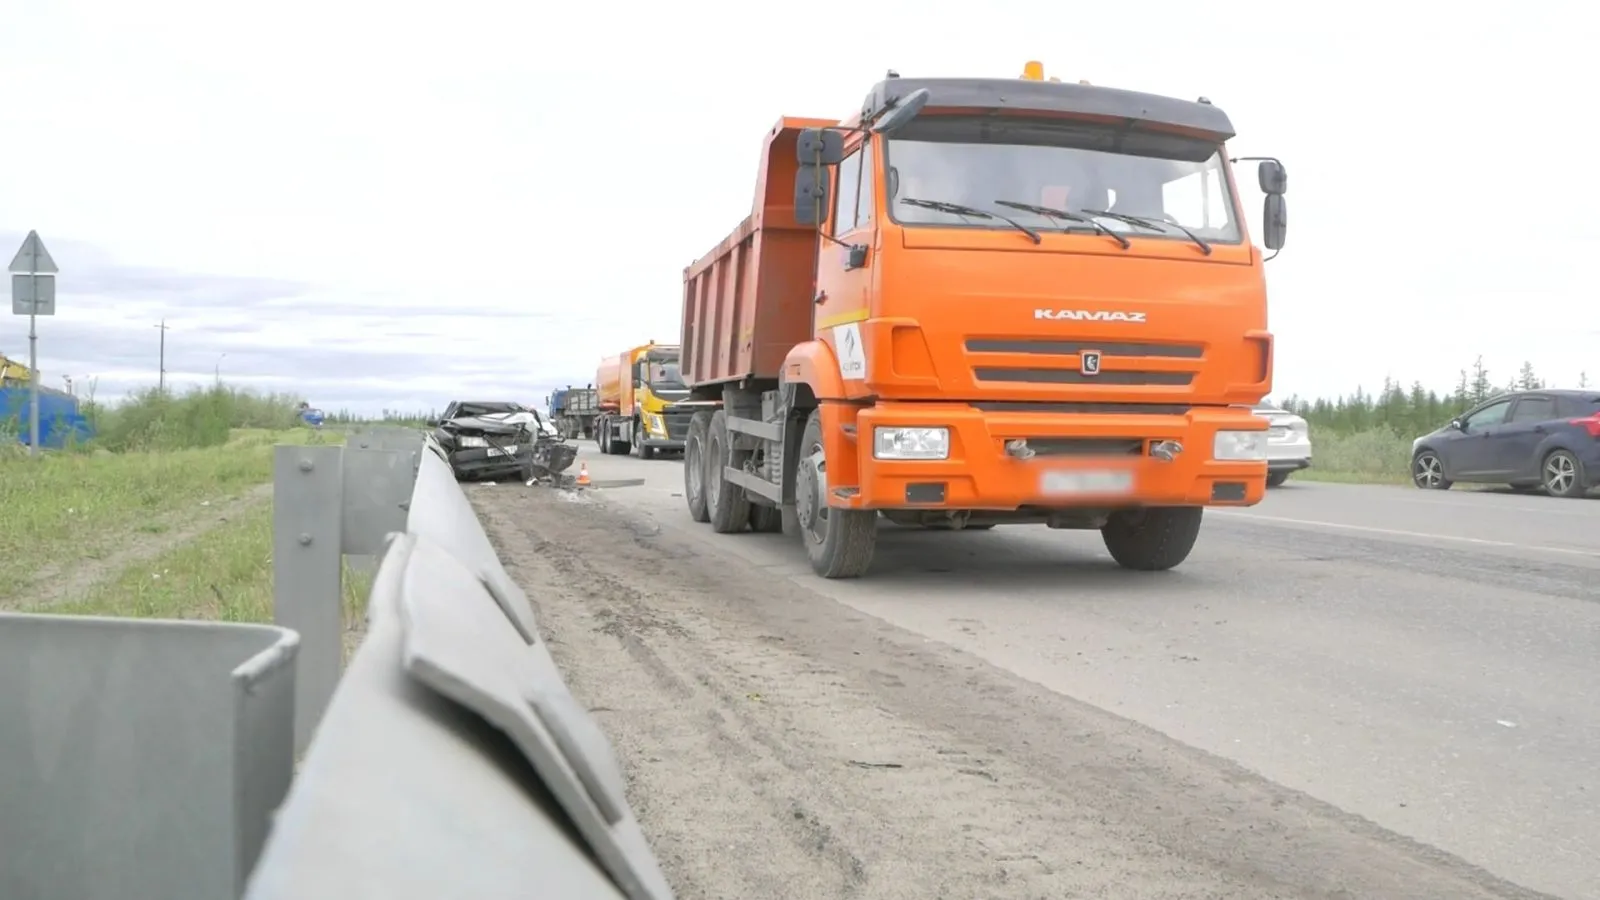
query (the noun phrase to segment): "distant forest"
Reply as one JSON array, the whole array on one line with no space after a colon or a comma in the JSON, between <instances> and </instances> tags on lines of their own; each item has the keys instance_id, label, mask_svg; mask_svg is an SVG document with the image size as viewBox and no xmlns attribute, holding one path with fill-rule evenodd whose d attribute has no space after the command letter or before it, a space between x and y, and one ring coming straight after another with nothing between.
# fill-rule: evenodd
<instances>
[{"instance_id":1,"label":"distant forest","mask_svg":"<svg viewBox=\"0 0 1600 900\"><path fill-rule=\"evenodd\" d=\"M1457 414L1499 393L1553 387L1590 388L1586 373L1580 375L1576 385L1546 385L1529 362L1523 364L1517 376L1502 384L1496 384L1479 356L1470 369L1461 369L1455 390L1442 396L1415 381L1408 389L1387 377L1383 387L1376 395L1359 389L1353 394L1330 399L1307 399L1292 395L1281 402L1283 407L1305 418L1312 426L1342 433L1387 429L1404 436L1411 436L1432 431Z\"/></svg>"}]
</instances>

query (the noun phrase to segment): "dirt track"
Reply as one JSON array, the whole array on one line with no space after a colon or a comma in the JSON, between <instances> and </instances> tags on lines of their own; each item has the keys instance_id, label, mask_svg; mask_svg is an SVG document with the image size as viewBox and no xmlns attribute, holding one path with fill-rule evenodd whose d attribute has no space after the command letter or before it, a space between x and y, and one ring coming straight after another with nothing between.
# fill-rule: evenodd
<instances>
[{"instance_id":1,"label":"dirt track","mask_svg":"<svg viewBox=\"0 0 1600 900\"><path fill-rule=\"evenodd\" d=\"M849 609L730 555L717 554L637 511L603 502L565 503L549 491L512 486L481 486L468 491L504 561L536 604L542 629L575 694L593 709L614 742L630 782L630 799L681 899L706 898L1122 898L1464 898L1538 896L1138 725L1028 682L966 654Z\"/></svg>"}]
</instances>

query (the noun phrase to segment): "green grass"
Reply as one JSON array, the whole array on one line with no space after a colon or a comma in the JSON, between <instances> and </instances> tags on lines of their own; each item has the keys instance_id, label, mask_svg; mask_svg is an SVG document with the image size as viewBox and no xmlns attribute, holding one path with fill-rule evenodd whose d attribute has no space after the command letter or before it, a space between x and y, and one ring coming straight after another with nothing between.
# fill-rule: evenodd
<instances>
[{"instance_id":1,"label":"green grass","mask_svg":"<svg viewBox=\"0 0 1600 900\"><path fill-rule=\"evenodd\" d=\"M71 602L33 611L67 614L157 618L206 619L234 622L271 622L273 609L272 579L272 507L268 502L154 558L129 565L114 576L93 586L87 595ZM360 621L371 586L371 575L353 573L346 568L344 580L345 621Z\"/></svg>"},{"instance_id":2,"label":"green grass","mask_svg":"<svg viewBox=\"0 0 1600 900\"><path fill-rule=\"evenodd\" d=\"M0 455L0 577L0 605L21 594L38 573L69 570L84 562L102 558L131 536L160 534L202 511L202 504L223 504L271 480L274 443L337 442L343 438L302 428L285 431L240 429L221 445L164 452L142 451L115 453L104 451L45 453L34 459L14 450Z\"/></svg>"}]
</instances>

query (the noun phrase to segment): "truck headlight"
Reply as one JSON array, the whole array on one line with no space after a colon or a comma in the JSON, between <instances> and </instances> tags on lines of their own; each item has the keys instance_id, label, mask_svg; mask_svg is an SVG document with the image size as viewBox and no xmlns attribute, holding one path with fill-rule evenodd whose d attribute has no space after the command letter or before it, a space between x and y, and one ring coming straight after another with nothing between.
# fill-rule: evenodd
<instances>
[{"instance_id":1,"label":"truck headlight","mask_svg":"<svg viewBox=\"0 0 1600 900\"><path fill-rule=\"evenodd\" d=\"M664 436L666 433L664 422L661 416L656 414L646 414L646 425L649 432Z\"/></svg>"},{"instance_id":2,"label":"truck headlight","mask_svg":"<svg viewBox=\"0 0 1600 900\"><path fill-rule=\"evenodd\" d=\"M1214 437L1213 459L1221 461L1257 461L1266 459L1267 431L1218 431Z\"/></svg>"},{"instance_id":3,"label":"truck headlight","mask_svg":"<svg viewBox=\"0 0 1600 900\"><path fill-rule=\"evenodd\" d=\"M912 428L878 427L874 429L874 458L892 460L938 460L947 459L949 455L949 429L941 427L916 427Z\"/></svg>"},{"instance_id":4,"label":"truck headlight","mask_svg":"<svg viewBox=\"0 0 1600 900\"><path fill-rule=\"evenodd\" d=\"M462 448L484 448L488 446L487 440L483 437L471 436L460 436L457 440L458 446Z\"/></svg>"}]
</instances>

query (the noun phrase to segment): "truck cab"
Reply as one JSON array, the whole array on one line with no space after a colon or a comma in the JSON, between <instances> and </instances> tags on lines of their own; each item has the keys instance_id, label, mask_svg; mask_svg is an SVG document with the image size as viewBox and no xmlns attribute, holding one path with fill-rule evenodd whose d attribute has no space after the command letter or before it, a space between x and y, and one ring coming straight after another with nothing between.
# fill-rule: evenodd
<instances>
[{"instance_id":1,"label":"truck cab","mask_svg":"<svg viewBox=\"0 0 1600 900\"><path fill-rule=\"evenodd\" d=\"M634 348L603 364L598 375L600 414L596 427L597 440L603 453L629 454L649 460L662 453L682 451L691 411L677 408L675 404L688 397L689 391L680 374L680 346L650 343Z\"/></svg>"},{"instance_id":2,"label":"truck cab","mask_svg":"<svg viewBox=\"0 0 1600 900\"><path fill-rule=\"evenodd\" d=\"M700 472L707 502L726 502L727 486L748 502L779 508L825 577L848 577L865 571L879 516L909 527L963 529L1022 522L1100 530L1113 559L1129 569L1166 569L1181 563L1195 542L1205 506L1247 506L1261 501L1266 488L1266 423L1248 409L1271 391L1273 339L1268 329L1263 253L1249 241L1227 143L1235 134L1229 117L1214 104L1044 79L1034 63L1021 79L887 77L870 91L858 114L838 123L786 118L769 134L753 219L686 272L684 344L693 400L722 407L705 419L707 447L716 454ZM771 380L757 350L744 365L719 367L709 354L724 298L715 286L746 241L764 282L805 271L806 284L769 288L752 301L771 310L732 315L755 324L755 344L788 344ZM1277 160L1261 161L1266 249L1284 243L1286 174ZM785 332L763 342L763 315ZM685 466L701 455L693 428ZM799 307L806 320L785 319L777 310ZM799 229L815 233L802 250Z\"/></svg>"}]
</instances>

